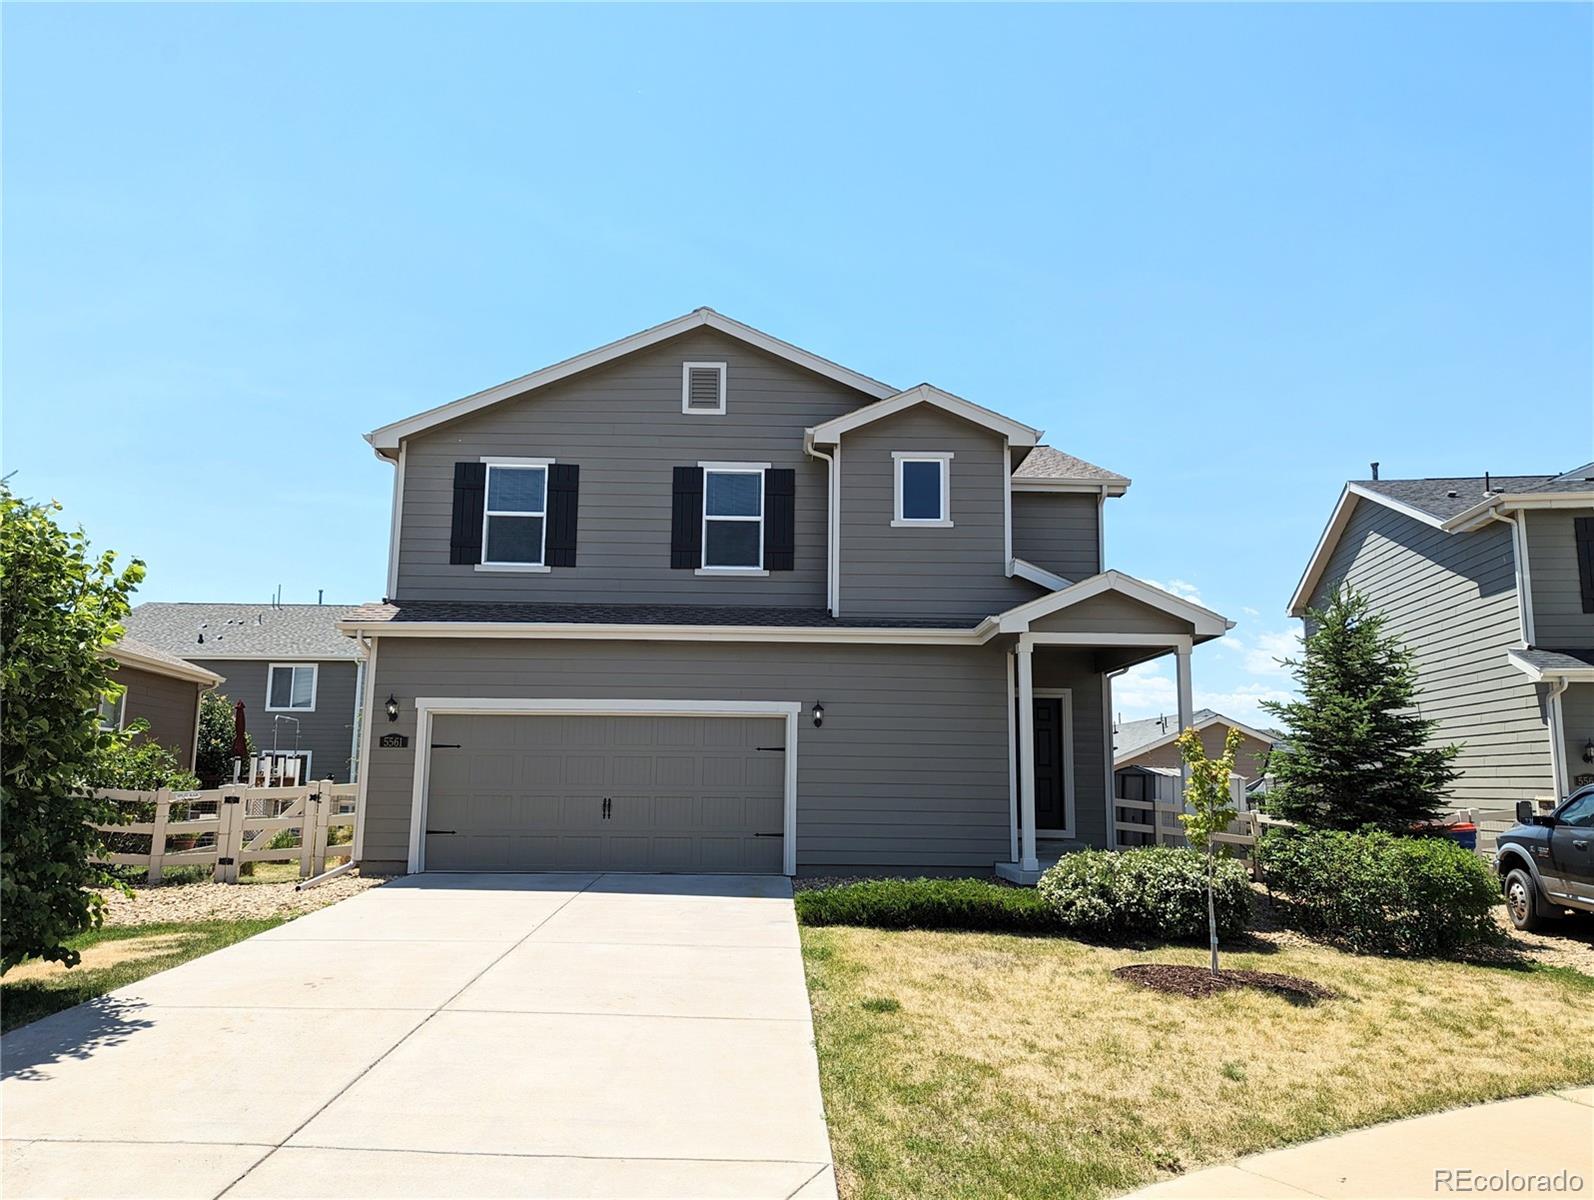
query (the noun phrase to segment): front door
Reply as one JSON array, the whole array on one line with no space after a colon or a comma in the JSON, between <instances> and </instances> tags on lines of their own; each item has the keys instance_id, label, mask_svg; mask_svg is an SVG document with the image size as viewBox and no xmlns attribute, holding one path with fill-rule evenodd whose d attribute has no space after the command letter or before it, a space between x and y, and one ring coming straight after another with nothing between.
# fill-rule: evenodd
<instances>
[{"instance_id":1,"label":"front door","mask_svg":"<svg viewBox=\"0 0 1594 1200\"><path fill-rule=\"evenodd\" d=\"M1064 727L1063 701L1061 697L1043 697L1034 700L1034 765L1036 830L1059 830L1067 828L1065 780Z\"/></svg>"}]
</instances>

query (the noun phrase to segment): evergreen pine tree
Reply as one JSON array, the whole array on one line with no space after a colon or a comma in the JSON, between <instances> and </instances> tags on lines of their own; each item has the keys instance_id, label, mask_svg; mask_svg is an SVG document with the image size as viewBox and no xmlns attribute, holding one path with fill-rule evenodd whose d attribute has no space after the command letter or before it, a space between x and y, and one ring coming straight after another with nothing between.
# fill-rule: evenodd
<instances>
[{"instance_id":1,"label":"evergreen pine tree","mask_svg":"<svg viewBox=\"0 0 1594 1200\"><path fill-rule=\"evenodd\" d=\"M1371 825L1396 833L1409 833L1413 824L1434 818L1444 806L1445 791L1457 773L1452 764L1461 747L1430 745L1435 723L1416 712L1417 680L1412 653L1393 635L1384 634L1385 617L1371 610L1365 597L1349 589L1336 589L1325 608L1311 610L1303 660L1284 660L1297 680L1303 698L1288 703L1264 702L1263 707L1286 724L1286 745L1275 752L1269 765L1277 783L1267 797L1270 812L1309 827L1353 831Z\"/></svg>"}]
</instances>

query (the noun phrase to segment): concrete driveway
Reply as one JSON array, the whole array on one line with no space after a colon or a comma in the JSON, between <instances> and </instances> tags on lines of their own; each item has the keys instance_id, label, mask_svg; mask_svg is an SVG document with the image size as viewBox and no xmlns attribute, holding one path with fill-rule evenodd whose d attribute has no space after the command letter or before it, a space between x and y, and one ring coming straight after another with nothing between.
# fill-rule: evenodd
<instances>
[{"instance_id":1,"label":"concrete driveway","mask_svg":"<svg viewBox=\"0 0 1594 1200\"><path fill-rule=\"evenodd\" d=\"M8 1035L0 1043L5 1196L282 1197L404 1196L832 1197L835 1190L790 889L784 878L611 875L428 875L399 880Z\"/></svg>"}]
</instances>

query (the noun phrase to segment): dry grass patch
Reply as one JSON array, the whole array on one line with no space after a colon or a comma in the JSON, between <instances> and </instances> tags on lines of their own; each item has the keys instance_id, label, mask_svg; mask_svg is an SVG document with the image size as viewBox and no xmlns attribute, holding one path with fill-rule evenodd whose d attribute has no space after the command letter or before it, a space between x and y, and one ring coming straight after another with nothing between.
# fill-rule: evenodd
<instances>
[{"instance_id":1,"label":"dry grass patch","mask_svg":"<svg viewBox=\"0 0 1594 1200\"><path fill-rule=\"evenodd\" d=\"M1115 968L1146 961L1201 964L1205 951L1187 948L1117 949L1052 938L831 927L802 930L825 1096L843 1192L846 1197L1101 1196L1126 1191L1165 1175L1378 1121L1594 1080L1594 980L1574 972L1357 957L1314 945L1226 956L1225 967L1299 975L1329 987L1338 997L1305 1007L1249 988L1198 999L1152 994L1111 976Z\"/></svg>"}]
</instances>

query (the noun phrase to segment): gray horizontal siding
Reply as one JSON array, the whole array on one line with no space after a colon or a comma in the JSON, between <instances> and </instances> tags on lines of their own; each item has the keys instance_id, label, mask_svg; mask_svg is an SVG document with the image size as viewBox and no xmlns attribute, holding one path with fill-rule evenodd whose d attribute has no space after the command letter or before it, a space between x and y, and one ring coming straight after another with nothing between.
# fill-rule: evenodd
<instances>
[{"instance_id":1,"label":"gray horizontal siding","mask_svg":"<svg viewBox=\"0 0 1594 1200\"><path fill-rule=\"evenodd\" d=\"M337 782L350 782L350 750L358 700L356 682L359 664L345 660L319 662L315 711L280 714L298 720L297 736L292 720L274 721L279 714L266 712L268 662L264 660L194 660L199 665L224 676L224 682L217 687L217 693L245 704L246 726L258 752L274 748L311 750L311 770L316 779L330 777Z\"/></svg>"},{"instance_id":2,"label":"gray horizontal siding","mask_svg":"<svg viewBox=\"0 0 1594 1200\"><path fill-rule=\"evenodd\" d=\"M378 731L415 735L415 697L758 700L803 702L799 734L798 867L805 873L868 866L985 872L1010 853L1005 657L999 648L509 640L432 640L391 638L378 644L375 687L379 697L393 692L400 699L401 720ZM414 750L373 748L370 756L364 858L375 869L403 870L407 858ZM824 726L814 728L808 709L816 699L825 705Z\"/></svg>"},{"instance_id":3,"label":"gray horizontal siding","mask_svg":"<svg viewBox=\"0 0 1594 1200\"><path fill-rule=\"evenodd\" d=\"M123 665L115 673L115 680L127 689L123 717L124 727L141 718L149 723L147 738L173 751L182 765L191 769L194 759L194 740L199 688L194 682L180 680Z\"/></svg>"},{"instance_id":4,"label":"gray horizontal siding","mask_svg":"<svg viewBox=\"0 0 1594 1200\"><path fill-rule=\"evenodd\" d=\"M1529 556L1535 645L1550 648L1594 648L1594 615L1582 611L1574 522L1576 517L1594 517L1594 508L1580 510L1539 510L1520 513L1518 519L1525 519Z\"/></svg>"},{"instance_id":5,"label":"gray horizontal siding","mask_svg":"<svg viewBox=\"0 0 1594 1200\"><path fill-rule=\"evenodd\" d=\"M1101 500L1095 494L1016 492L1012 496L1013 548L1014 556L1075 582L1099 573L1101 569L1098 520Z\"/></svg>"},{"instance_id":6,"label":"gray horizontal siding","mask_svg":"<svg viewBox=\"0 0 1594 1200\"><path fill-rule=\"evenodd\" d=\"M1509 527L1495 522L1473 533L1447 534L1373 502L1361 501L1351 517L1311 602L1321 606L1336 583L1345 581L1365 595L1387 619L1386 627L1414 652L1418 669L1419 710L1437 723L1436 742L1463 744L1451 797L1457 805L1498 808L1552 791L1549 745L1541 699L1534 686L1507 661L1507 651L1519 643L1520 628L1515 587L1515 564Z\"/></svg>"},{"instance_id":7,"label":"gray horizontal siding","mask_svg":"<svg viewBox=\"0 0 1594 1200\"><path fill-rule=\"evenodd\" d=\"M407 440L397 593L404 600L475 600L604 603L618 602L824 606L826 598L826 465L802 452L803 430L864 404L870 398L703 328ZM580 466L577 566L540 573L489 573L449 563L453 470L456 461L475 461L485 455L552 458ZM762 577L702 577L670 566L673 467L701 461L757 461L796 471L795 569ZM682 362L726 361L727 412L722 416L681 413Z\"/></svg>"},{"instance_id":8,"label":"gray horizontal siding","mask_svg":"<svg viewBox=\"0 0 1594 1200\"><path fill-rule=\"evenodd\" d=\"M1042 588L1006 576L1004 514L1005 456L1001 437L925 403L843 435L841 442L840 614L854 616L890 614L917 617L977 617L999 612L1042 594ZM891 527L895 506L894 452L953 452L949 470L949 513L953 527Z\"/></svg>"}]
</instances>

